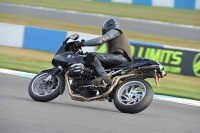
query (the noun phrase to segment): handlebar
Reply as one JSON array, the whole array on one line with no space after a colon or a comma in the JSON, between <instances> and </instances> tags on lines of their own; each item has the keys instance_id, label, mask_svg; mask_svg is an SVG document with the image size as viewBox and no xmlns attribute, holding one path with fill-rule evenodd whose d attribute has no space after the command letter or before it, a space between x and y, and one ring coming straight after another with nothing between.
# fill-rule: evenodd
<instances>
[{"instance_id":1,"label":"handlebar","mask_svg":"<svg viewBox=\"0 0 200 133\"><path fill-rule=\"evenodd\" d=\"M64 48L65 46L65 51L72 51L76 53L80 52L83 53L82 48L82 46L75 46L75 43L78 43L80 41L76 41L79 37L79 35L77 34L75 34L70 36L63 42ZM75 40L72 42L68 42L69 39ZM85 41L86 40L82 39L81 42Z\"/></svg>"}]
</instances>

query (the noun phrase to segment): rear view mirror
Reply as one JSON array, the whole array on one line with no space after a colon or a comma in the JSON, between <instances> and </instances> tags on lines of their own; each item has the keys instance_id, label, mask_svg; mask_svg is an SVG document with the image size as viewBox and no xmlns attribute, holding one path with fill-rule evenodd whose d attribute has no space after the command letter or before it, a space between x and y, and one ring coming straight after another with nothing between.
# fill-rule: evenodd
<instances>
[{"instance_id":1,"label":"rear view mirror","mask_svg":"<svg viewBox=\"0 0 200 133\"><path fill-rule=\"evenodd\" d=\"M80 37L79 36L78 34L74 34L70 36L63 42L63 44L67 43L67 42L69 39L76 40Z\"/></svg>"},{"instance_id":2,"label":"rear view mirror","mask_svg":"<svg viewBox=\"0 0 200 133\"><path fill-rule=\"evenodd\" d=\"M73 40L77 40L79 37L79 35L78 34L74 34L68 37L68 38Z\"/></svg>"}]
</instances>

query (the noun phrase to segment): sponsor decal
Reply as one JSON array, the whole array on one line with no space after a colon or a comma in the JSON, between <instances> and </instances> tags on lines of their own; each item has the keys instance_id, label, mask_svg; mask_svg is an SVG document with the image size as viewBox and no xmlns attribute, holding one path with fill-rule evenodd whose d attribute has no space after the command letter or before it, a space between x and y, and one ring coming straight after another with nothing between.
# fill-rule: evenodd
<instances>
[{"instance_id":1,"label":"sponsor decal","mask_svg":"<svg viewBox=\"0 0 200 133\"><path fill-rule=\"evenodd\" d=\"M193 63L193 71L196 76L200 76L200 53L199 53L197 54L196 55L194 58Z\"/></svg>"},{"instance_id":2,"label":"sponsor decal","mask_svg":"<svg viewBox=\"0 0 200 133\"><path fill-rule=\"evenodd\" d=\"M164 49L155 48L147 47L140 47L139 46L137 55L133 55L136 57L142 57L147 58L158 61L159 62L164 65L166 71L176 73L181 73L181 68L180 66L182 62L182 57L184 53L180 51Z\"/></svg>"},{"instance_id":3,"label":"sponsor decal","mask_svg":"<svg viewBox=\"0 0 200 133\"><path fill-rule=\"evenodd\" d=\"M132 44L131 47L131 53L133 58L136 57L142 57L158 61L159 62L164 66L165 71L169 72L174 73L180 74L193 76L200 77L200 53L196 51L190 51L186 49L175 49L160 47L151 46L137 45ZM105 53L107 53L107 48L106 44L100 45L102 46L97 47L96 52Z\"/></svg>"}]
</instances>

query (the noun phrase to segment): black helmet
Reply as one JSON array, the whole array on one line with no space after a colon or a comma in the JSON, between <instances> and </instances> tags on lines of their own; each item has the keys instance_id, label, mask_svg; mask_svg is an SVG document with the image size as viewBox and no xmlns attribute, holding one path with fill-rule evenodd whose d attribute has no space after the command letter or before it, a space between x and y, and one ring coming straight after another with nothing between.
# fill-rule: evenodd
<instances>
[{"instance_id":1,"label":"black helmet","mask_svg":"<svg viewBox=\"0 0 200 133\"><path fill-rule=\"evenodd\" d=\"M112 29L120 29L119 25L117 21L113 19L108 19L110 20L105 21L102 26L102 35L103 35L107 32Z\"/></svg>"}]
</instances>

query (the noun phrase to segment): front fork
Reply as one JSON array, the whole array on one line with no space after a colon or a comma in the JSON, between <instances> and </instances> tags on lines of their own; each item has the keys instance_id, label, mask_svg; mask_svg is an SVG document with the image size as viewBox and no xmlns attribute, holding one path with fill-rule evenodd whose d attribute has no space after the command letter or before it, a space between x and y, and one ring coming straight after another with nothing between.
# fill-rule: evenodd
<instances>
[{"instance_id":1,"label":"front fork","mask_svg":"<svg viewBox=\"0 0 200 133\"><path fill-rule=\"evenodd\" d=\"M51 78L55 76L58 72L63 71L63 68L60 66L58 66L58 67L51 71L47 77L48 78L45 78L43 83L45 84L46 83L51 80Z\"/></svg>"},{"instance_id":2,"label":"front fork","mask_svg":"<svg viewBox=\"0 0 200 133\"><path fill-rule=\"evenodd\" d=\"M48 82L49 81L51 81L52 77L53 77L64 70L63 69L61 66L58 66L58 67L50 69L48 69L41 72L48 72L49 74L43 81L41 84L44 84ZM60 86L60 95L62 95L65 89L65 81L64 84L61 88Z\"/></svg>"}]
</instances>

